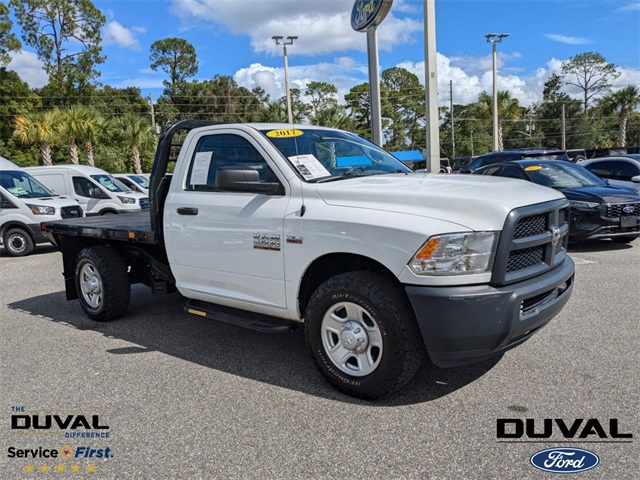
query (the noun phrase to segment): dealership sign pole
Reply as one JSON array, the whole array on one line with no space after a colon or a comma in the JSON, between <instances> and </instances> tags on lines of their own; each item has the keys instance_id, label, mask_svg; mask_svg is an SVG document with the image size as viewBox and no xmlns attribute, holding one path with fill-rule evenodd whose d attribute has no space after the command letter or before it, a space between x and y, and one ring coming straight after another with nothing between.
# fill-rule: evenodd
<instances>
[{"instance_id":1,"label":"dealership sign pole","mask_svg":"<svg viewBox=\"0 0 640 480\"><path fill-rule=\"evenodd\" d=\"M367 35L367 42L369 73L372 140L373 143L382 146L382 130L381 111L380 90L378 49L377 40L377 27L387 15L394 0L356 0L352 9L351 24L353 29L360 32L366 31Z\"/></svg>"}]
</instances>

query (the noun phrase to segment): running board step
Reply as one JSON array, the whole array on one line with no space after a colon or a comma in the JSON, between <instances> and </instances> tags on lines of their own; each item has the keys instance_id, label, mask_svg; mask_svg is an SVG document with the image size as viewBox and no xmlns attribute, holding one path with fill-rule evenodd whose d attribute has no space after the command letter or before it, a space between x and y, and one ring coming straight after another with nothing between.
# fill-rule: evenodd
<instances>
[{"instance_id":1,"label":"running board step","mask_svg":"<svg viewBox=\"0 0 640 480\"><path fill-rule=\"evenodd\" d=\"M275 334L292 332L297 329L298 323L280 318L256 313L248 312L218 305L198 300L191 299L186 302L183 308L188 313L219 321L259 332Z\"/></svg>"}]
</instances>

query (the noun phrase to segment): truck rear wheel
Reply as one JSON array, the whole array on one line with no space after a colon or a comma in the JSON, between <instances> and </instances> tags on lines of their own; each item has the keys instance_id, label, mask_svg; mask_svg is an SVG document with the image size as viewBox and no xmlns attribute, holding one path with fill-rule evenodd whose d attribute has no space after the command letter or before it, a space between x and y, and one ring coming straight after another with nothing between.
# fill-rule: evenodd
<instances>
[{"instance_id":1,"label":"truck rear wheel","mask_svg":"<svg viewBox=\"0 0 640 480\"><path fill-rule=\"evenodd\" d=\"M130 297L130 281L128 275L126 263L117 251L109 247L103 246L94 246L85 248L79 252L76 260L75 281L80 303L87 316L96 321L108 321L122 316L128 308Z\"/></svg>"},{"instance_id":2,"label":"truck rear wheel","mask_svg":"<svg viewBox=\"0 0 640 480\"><path fill-rule=\"evenodd\" d=\"M3 242L6 250L9 255L15 257L26 256L32 253L34 249L34 242L29 233L21 228L12 228L5 232Z\"/></svg>"},{"instance_id":3,"label":"truck rear wheel","mask_svg":"<svg viewBox=\"0 0 640 480\"><path fill-rule=\"evenodd\" d=\"M305 320L305 333L307 342L319 371L336 389L353 396L366 399L376 399L398 390L412 378L424 359L424 347L413 311L400 285L378 273L360 271L342 274L329 279L319 286L310 299Z\"/></svg>"}]
</instances>

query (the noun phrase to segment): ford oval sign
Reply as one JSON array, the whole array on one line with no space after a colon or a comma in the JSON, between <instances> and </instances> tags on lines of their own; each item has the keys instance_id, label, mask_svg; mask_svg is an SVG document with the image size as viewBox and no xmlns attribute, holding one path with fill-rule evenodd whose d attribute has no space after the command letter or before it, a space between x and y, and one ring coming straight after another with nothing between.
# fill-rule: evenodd
<instances>
[{"instance_id":1,"label":"ford oval sign","mask_svg":"<svg viewBox=\"0 0 640 480\"><path fill-rule=\"evenodd\" d=\"M363 31L370 27L379 25L388 13L394 0L355 0L352 11L351 18L351 24L353 29L357 31Z\"/></svg>"},{"instance_id":2,"label":"ford oval sign","mask_svg":"<svg viewBox=\"0 0 640 480\"><path fill-rule=\"evenodd\" d=\"M567 447L563 448L553 448L540 451L534 454L529 460L534 467L547 472L564 474L567 473L577 473L592 469L599 464L599 457L590 451L576 448Z\"/></svg>"}]
</instances>

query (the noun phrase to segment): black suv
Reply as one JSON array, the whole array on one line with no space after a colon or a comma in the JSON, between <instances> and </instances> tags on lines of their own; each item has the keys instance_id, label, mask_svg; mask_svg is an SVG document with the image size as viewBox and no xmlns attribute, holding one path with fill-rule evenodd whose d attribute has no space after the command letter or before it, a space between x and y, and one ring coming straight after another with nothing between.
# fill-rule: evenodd
<instances>
[{"instance_id":1,"label":"black suv","mask_svg":"<svg viewBox=\"0 0 640 480\"><path fill-rule=\"evenodd\" d=\"M565 160L570 161L569 157L564 150L554 149L516 149L489 153L475 158L469 165L460 169L458 173L472 173L478 168L497 163L527 159Z\"/></svg>"}]
</instances>

